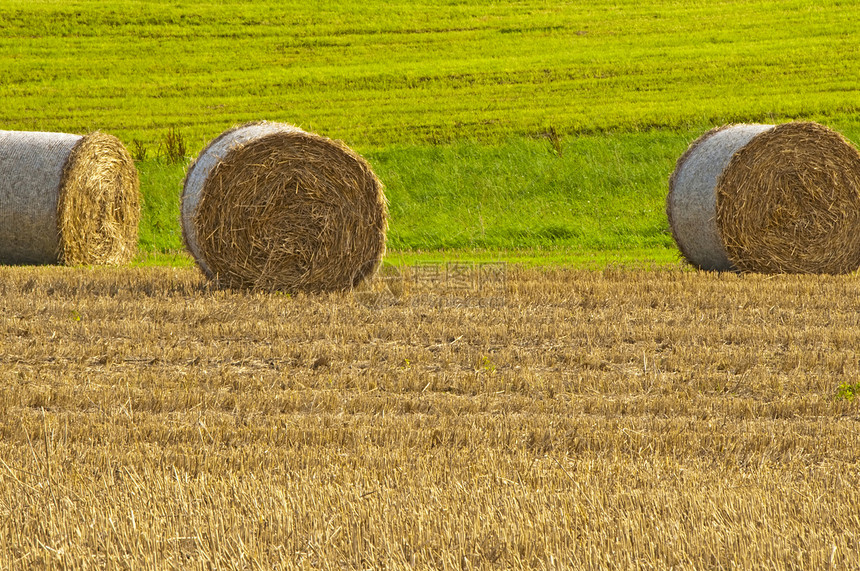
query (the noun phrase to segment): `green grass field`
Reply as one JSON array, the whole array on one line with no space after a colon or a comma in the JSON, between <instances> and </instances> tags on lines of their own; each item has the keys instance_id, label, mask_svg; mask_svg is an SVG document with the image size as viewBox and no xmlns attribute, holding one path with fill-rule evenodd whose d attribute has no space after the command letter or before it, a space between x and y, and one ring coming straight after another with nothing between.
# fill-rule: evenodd
<instances>
[{"instance_id":1,"label":"green grass field","mask_svg":"<svg viewBox=\"0 0 860 571\"><path fill-rule=\"evenodd\" d=\"M5 129L83 132L101 129L149 152L139 164L145 201L140 244L147 253L181 249L177 207L185 165L171 165L156 156L168 127L178 128L193 155L208 141L233 124L262 119L285 121L344 141L366 156L386 185L392 214L389 248L395 252L508 252L510 257L543 256L553 264L611 251L613 260L641 254L658 261L676 258L663 209L667 178L676 159L690 141L710 127L727 122L778 122L795 119L817 120L860 141L858 78L860 67L860 7L848 2L590 2L306 3L258 2L206 3L1 0L0 53L5 65L0 82L0 126ZM561 156L546 135L553 129L560 135Z\"/></svg>"}]
</instances>

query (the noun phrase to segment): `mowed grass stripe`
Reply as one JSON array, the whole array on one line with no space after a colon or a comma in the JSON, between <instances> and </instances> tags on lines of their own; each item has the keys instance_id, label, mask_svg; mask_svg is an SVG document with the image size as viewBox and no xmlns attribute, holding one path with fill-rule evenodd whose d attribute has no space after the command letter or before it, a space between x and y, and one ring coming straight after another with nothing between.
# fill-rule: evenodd
<instances>
[{"instance_id":1,"label":"mowed grass stripe","mask_svg":"<svg viewBox=\"0 0 860 571\"><path fill-rule=\"evenodd\" d=\"M849 70L858 65L856 7L846 2L811 6L798 2L729 2L696 7L655 2L621 4L594 2L586 6L548 6L543 3L439 5L365 3L360 11L348 4L290 5L259 3L226 6L83 2L71 6L6 1L0 48L7 62L0 91L6 101L0 119L8 128L81 131L98 126L127 140L134 138L155 142L166 123L184 125L196 147L231 124L261 117L292 122L360 146L480 138L493 140L535 132L551 124L564 131L634 130L649 127L684 128L746 119L850 117L856 109Z\"/></svg>"}]
</instances>

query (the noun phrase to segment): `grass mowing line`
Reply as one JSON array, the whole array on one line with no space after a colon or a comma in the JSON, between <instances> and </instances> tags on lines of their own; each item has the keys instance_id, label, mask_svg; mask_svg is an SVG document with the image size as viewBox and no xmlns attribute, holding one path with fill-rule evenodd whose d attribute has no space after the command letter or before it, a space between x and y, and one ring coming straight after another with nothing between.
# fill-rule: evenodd
<instances>
[{"instance_id":1,"label":"grass mowing line","mask_svg":"<svg viewBox=\"0 0 860 571\"><path fill-rule=\"evenodd\" d=\"M487 250L478 249L456 250L412 250L388 252L383 262L386 266L401 268L420 265L472 264L489 264L500 263L527 267L550 266L598 270L618 266L631 269L664 269L686 267L676 249L655 247L624 250L580 250L560 248L555 249Z\"/></svg>"},{"instance_id":2,"label":"grass mowing line","mask_svg":"<svg viewBox=\"0 0 860 571\"><path fill-rule=\"evenodd\" d=\"M555 127L561 132L632 131L654 127L686 129L731 121L771 121L790 118L845 120L856 125L857 97L852 76L841 71L857 68L860 58L855 39L860 31L860 11L854 3L833 0L816 3L773 1L669 4L655 0L621 3L599 0L584 5L551 5L533 0L511 4L419 4L370 0L357 12L351 3L284 4L273 0L224 6L218 4L80 0L72 5L1 0L4 19L0 32L0 55L4 62L0 123L7 129L83 132L100 128L128 142L136 138L154 145L168 126L180 126L195 150L209 137L236 123L264 118L296 123L303 128L346 140L350 146L448 142L472 137L491 142Z\"/></svg>"},{"instance_id":3,"label":"grass mowing line","mask_svg":"<svg viewBox=\"0 0 860 571\"><path fill-rule=\"evenodd\" d=\"M487 250L474 249L452 250L390 250L383 259L384 266L395 269L407 269L412 266L459 264L493 264L498 263L528 267L548 266L599 270L611 267L622 267L630 269L667 269L685 267L676 249L655 247L625 250L579 250L559 248L555 249ZM194 265L194 259L185 250L173 250L165 252L141 251L131 264L134 267L156 267L160 266L189 267Z\"/></svg>"}]
</instances>

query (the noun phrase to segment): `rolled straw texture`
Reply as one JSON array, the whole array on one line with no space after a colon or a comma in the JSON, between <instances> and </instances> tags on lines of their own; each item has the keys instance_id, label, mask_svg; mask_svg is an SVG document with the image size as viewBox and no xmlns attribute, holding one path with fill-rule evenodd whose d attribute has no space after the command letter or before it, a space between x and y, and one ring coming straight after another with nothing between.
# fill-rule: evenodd
<instances>
[{"instance_id":1,"label":"rolled straw texture","mask_svg":"<svg viewBox=\"0 0 860 571\"><path fill-rule=\"evenodd\" d=\"M181 206L183 235L187 247L203 272L221 287L312 292L350 289L376 272L384 254L387 225L387 208L382 185L365 160L343 144L286 124L263 122L247 124L225 132L206 147L191 166L186 177Z\"/></svg>"},{"instance_id":2,"label":"rolled straw texture","mask_svg":"<svg viewBox=\"0 0 860 571\"><path fill-rule=\"evenodd\" d=\"M136 253L140 212L139 179L133 161L122 143L113 136L97 132L84 136L59 133L0 131L0 264L90 264L97 265L120 264L129 261Z\"/></svg>"},{"instance_id":3,"label":"rolled straw texture","mask_svg":"<svg viewBox=\"0 0 860 571\"><path fill-rule=\"evenodd\" d=\"M695 141L679 160L670 180L667 211L673 235L683 255L692 264L705 270L734 270L765 273L849 273L860 268L860 153L838 133L816 123L799 122L780 125L731 125L712 130Z\"/></svg>"}]
</instances>

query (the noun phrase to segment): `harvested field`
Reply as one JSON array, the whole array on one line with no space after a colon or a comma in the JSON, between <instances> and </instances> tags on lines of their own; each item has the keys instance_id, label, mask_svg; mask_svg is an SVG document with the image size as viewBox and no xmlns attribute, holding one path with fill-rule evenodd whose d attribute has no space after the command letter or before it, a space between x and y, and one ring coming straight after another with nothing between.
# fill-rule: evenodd
<instances>
[{"instance_id":1,"label":"harvested field","mask_svg":"<svg viewBox=\"0 0 860 571\"><path fill-rule=\"evenodd\" d=\"M860 401L838 398L840 384L856 384L860 375L860 285L855 276L710 275L676 269L581 271L487 267L393 270L371 290L315 296L214 291L194 269L0 268L0 558L5 567L214 568L670 568L844 569L860 567Z\"/></svg>"}]
</instances>

